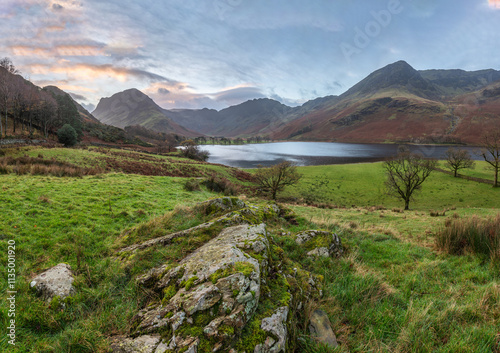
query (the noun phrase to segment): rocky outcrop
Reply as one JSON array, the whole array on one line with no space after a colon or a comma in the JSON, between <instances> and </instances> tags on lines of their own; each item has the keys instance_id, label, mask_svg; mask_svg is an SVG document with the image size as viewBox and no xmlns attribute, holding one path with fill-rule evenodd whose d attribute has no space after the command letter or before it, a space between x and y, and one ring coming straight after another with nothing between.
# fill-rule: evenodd
<instances>
[{"instance_id":1,"label":"rocky outcrop","mask_svg":"<svg viewBox=\"0 0 500 353\"><path fill-rule=\"evenodd\" d=\"M208 201L197 206L204 214L215 218L193 229L197 232L212 232L215 225L218 233L183 259L173 265L168 263L150 270L135 279L139 285L145 286L159 294L160 299L139 311L132 321L132 327L129 337L114 337L112 346L115 353L142 352L160 353L167 352L230 352L234 353L267 352L279 353L286 352L291 340L295 340L294 329L298 320L305 319L300 311L308 300L320 298L321 279L295 265L285 258L284 251L270 242L266 221L277 220L281 211L275 204L254 205L245 203L234 198L224 198ZM134 251L138 254L151 246L169 246L169 241L158 239L121 250L125 252ZM192 234L192 230L188 230L160 238L171 239Z\"/></svg>"},{"instance_id":2,"label":"rocky outcrop","mask_svg":"<svg viewBox=\"0 0 500 353\"><path fill-rule=\"evenodd\" d=\"M342 256L343 252L343 249L341 241L338 235L334 233L326 231L313 230L309 230L297 234L295 240L298 245L304 246L309 249L309 248L313 249L307 253L308 256L312 256L325 257L329 256L337 258Z\"/></svg>"},{"instance_id":3,"label":"rocky outcrop","mask_svg":"<svg viewBox=\"0 0 500 353\"><path fill-rule=\"evenodd\" d=\"M269 252L269 244L264 223L256 226L246 225L235 226L224 229L220 235L200 248L180 262L178 266L167 271L159 279L154 288L164 293L162 304L142 310L135 318L135 335L141 335L169 331L168 335L164 336L170 347L174 347L176 352L199 344L197 338L201 334L211 341L215 347L227 347L255 312L260 298L262 276L266 269Z\"/></svg>"},{"instance_id":4,"label":"rocky outcrop","mask_svg":"<svg viewBox=\"0 0 500 353\"><path fill-rule=\"evenodd\" d=\"M45 300L50 301L56 297L63 299L73 294L75 290L72 284L74 280L71 268L68 264L61 263L33 278L29 286L38 292L37 293Z\"/></svg>"}]
</instances>

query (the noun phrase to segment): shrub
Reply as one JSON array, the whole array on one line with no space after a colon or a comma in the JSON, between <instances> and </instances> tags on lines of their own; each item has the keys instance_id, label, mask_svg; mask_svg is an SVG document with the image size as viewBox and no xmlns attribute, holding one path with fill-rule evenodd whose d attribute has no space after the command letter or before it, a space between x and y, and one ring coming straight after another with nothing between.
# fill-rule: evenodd
<instances>
[{"instance_id":1,"label":"shrub","mask_svg":"<svg viewBox=\"0 0 500 353\"><path fill-rule=\"evenodd\" d=\"M189 179L191 180L187 180L184 185L184 189L187 191L197 191L201 190L199 181L195 179Z\"/></svg>"},{"instance_id":2,"label":"shrub","mask_svg":"<svg viewBox=\"0 0 500 353\"><path fill-rule=\"evenodd\" d=\"M206 187L211 191L222 193L233 196L238 194L239 192L238 188L226 178L218 176L214 173L203 182Z\"/></svg>"},{"instance_id":3,"label":"shrub","mask_svg":"<svg viewBox=\"0 0 500 353\"><path fill-rule=\"evenodd\" d=\"M476 216L460 219L451 219L447 220L446 225L438 233L436 237L436 243L437 247L451 254L455 254L460 255L467 251L479 254L483 254L495 259L500 259L500 214L495 217L491 217L486 219L482 219Z\"/></svg>"},{"instance_id":4,"label":"shrub","mask_svg":"<svg viewBox=\"0 0 500 353\"><path fill-rule=\"evenodd\" d=\"M77 142L77 133L75 129L70 125L69 124L65 124L64 126L57 131L58 139L60 143L65 144L63 145L67 147L74 146Z\"/></svg>"}]
</instances>

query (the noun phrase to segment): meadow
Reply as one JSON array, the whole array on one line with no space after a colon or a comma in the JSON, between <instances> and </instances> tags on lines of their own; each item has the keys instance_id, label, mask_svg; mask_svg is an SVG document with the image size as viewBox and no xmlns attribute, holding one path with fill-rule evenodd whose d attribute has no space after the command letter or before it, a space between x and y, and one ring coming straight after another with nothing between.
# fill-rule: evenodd
<instances>
[{"instance_id":1,"label":"meadow","mask_svg":"<svg viewBox=\"0 0 500 353\"><path fill-rule=\"evenodd\" d=\"M410 211L402 211L402 201L386 195L384 185L384 173L381 163L298 168L304 175L299 184L283 191L280 201L295 213L295 223L282 222L270 225L274 244L284 249L285 254L305 268L325 277L323 301L314 304L328 313L340 345L336 352L500 352L500 290L498 262L477 254L449 255L436 246L435 235L451 220L460 220L475 215L484 218L499 213L500 191L488 185L456 178L435 171L410 206ZM5 335L0 338L0 351L19 352L107 352L107 336L128 333L131 317L155 295L136 286L134 278L146 268L180 258L208 237L203 235L178 244L169 251L146 251L126 265L116 259L116 250L120 247L202 223L205 219L192 211L193 204L221 194L209 190L201 183L214 175L233 184L237 192L249 198L258 198L247 174L232 168L191 161L174 156L155 156L126 151L95 149L52 149L31 148L7 151L14 159L25 155L35 158L63 161L84 167L100 166L100 174L71 177L9 173L0 175L0 243L5 250L9 239L16 240L18 345L12 350ZM77 293L61 311L55 303L42 302L29 288L29 278L60 262L69 263L75 271ZM307 229L326 229L338 233L345 247L345 256L339 259L311 259L295 243L291 234ZM8 325L6 293L0 297L0 325ZM328 352L310 343L305 331L300 352ZM6 251L0 254L0 272L6 273ZM472 174L491 179L489 172L478 167ZM187 180L199 184L199 189L185 190ZM0 285L6 289L6 276L2 276ZM433 210L439 210L439 217L431 216Z\"/></svg>"}]
</instances>

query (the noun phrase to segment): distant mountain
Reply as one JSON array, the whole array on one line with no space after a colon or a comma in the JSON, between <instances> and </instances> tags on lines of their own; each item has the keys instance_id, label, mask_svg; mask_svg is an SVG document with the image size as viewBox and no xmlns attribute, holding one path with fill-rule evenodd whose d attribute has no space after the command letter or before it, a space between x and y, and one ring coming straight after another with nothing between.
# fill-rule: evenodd
<instances>
[{"instance_id":1,"label":"distant mountain","mask_svg":"<svg viewBox=\"0 0 500 353\"><path fill-rule=\"evenodd\" d=\"M301 106L293 108L271 99L255 99L218 111L210 109L191 110L187 109L166 110L161 108L148 97L137 90L129 90L101 100L94 113L102 122L116 126L138 125L161 132L174 132L187 136L205 135L231 137L242 137L260 135L268 135L275 139L308 140L358 142L456 142L477 143L482 132L487 128L484 122L493 121L500 123L498 116L500 89L497 84L500 79L500 71L488 70L469 72L461 70L430 70L418 71L404 61L398 61L373 72L340 96L327 96L308 101ZM483 117L481 112L488 112L488 118ZM465 128L473 120L474 127Z\"/></svg>"},{"instance_id":2,"label":"distant mountain","mask_svg":"<svg viewBox=\"0 0 500 353\"><path fill-rule=\"evenodd\" d=\"M122 128L137 125L159 132L176 134L188 137L200 136L200 134L177 124L166 115L166 111L160 107L149 97L137 89L131 89L115 94L111 97L101 99L96 108L92 113L102 123Z\"/></svg>"},{"instance_id":3,"label":"distant mountain","mask_svg":"<svg viewBox=\"0 0 500 353\"><path fill-rule=\"evenodd\" d=\"M71 99L76 107L83 121L94 123L99 123L99 120L97 119L81 105L72 98L71 95L66 92L55 86L47 86L43 88L43 89L57 96L68 95Z\"/></svg>"}]
</instances>

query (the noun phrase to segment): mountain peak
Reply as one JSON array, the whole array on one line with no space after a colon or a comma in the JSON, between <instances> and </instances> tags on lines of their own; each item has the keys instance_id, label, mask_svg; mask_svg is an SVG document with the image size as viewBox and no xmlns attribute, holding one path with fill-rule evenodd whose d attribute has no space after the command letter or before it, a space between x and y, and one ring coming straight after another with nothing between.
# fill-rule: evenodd
<instances>
[{"instance_id":1,"label":"mountain peak","mask_svg":"<svg viewBox=\"0 0 500 353\"><path fill-rule=\"evenodd\" d=\"M419 72L406 62L402 60L386 66L372 73L366 78L354 86L341 96L343 97L352 96L368 95L385 90L393 89L406 91L421 97L428 98L436 94L437 90L433 84L422 77Z\"/></svg>"}]
</instances>

